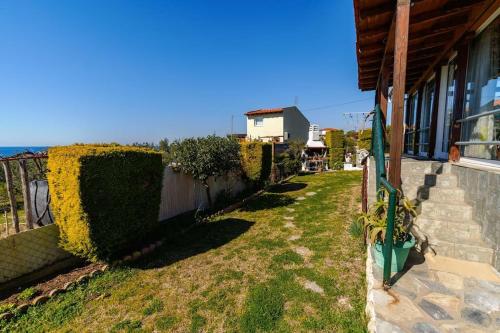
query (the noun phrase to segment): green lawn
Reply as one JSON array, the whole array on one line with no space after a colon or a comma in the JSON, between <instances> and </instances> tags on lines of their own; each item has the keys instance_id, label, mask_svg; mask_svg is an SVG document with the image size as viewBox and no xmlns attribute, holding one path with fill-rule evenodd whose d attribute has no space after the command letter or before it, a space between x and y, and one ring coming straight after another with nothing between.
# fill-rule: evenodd
<instances>
[{"instance_id":1,"label":"green lawn","mask_svg":"<svg viewBox=\"0 0 500 333\"><path fill-rule=\"evenodd\" d=\"M9 323L0 324L0 328L5 332L22 331L35 332L50 331L73 332L150 332L154 331L193 332L364 332L366 324L364 313L365 300L364 249L360 239L351 238L348 231L353 215L359 211L361 174L357 172L336 172L319 175L296 176L287 184L275 187L241 209L195 228L181 236L177 236L153 254L131 267L116 268L65 294L57 296L44 305L31 309L24 315Z\"/></svg>"}]
</instances>

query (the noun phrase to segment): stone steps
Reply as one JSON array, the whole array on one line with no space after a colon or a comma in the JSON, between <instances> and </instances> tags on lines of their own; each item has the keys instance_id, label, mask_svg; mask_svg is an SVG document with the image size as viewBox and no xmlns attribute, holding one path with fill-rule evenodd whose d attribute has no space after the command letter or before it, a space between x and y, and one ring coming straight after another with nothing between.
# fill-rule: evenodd
<instances>
[{"instance_id":1,"label":"stone steps","mask_svg":"<svg viewBox=\"0 0 500 333\"><path fill-rule=\"evenodd\" d=\"M429 239L429 244L437 255L455 258L458 259L470 261L490 264L493 262L494 254L494 250L483 242L479 241L475 243L471 241L466 244L462 242L456 243L435 239Z\"/></svg>"},{"instance_id":2,"label":"stone steps","mask_svg":"<svg viewBox=\"0 0 500 333\"><path fill-rule=\"evenodd\" d=\"M436 238L444 241L455 242L462 242L466 243L472 240L472 243L477 245L476 241L481 241L481 226L475 222L471 223L468 221L459 222L455 221L439 220L418 217L416 223L416 224L421 231L430 238Z\"/></svg>"},{"instance_id":3,"label":"stone steps","mask_svg":"<svg viewBox=\"0 0 500 333\"><path fill-rule=\"evenodd\" d=\"M432 219L438 219L462 221L468 221L472 220L472 207L464 203L457 202L453 203L437 201L426 200L426 201L421 202L421 214L427 218Z\"/></svg>"},{"instance_id":4,"label":"stone steps","mask_svg":"<svg viewBox=\"0 0 500 333\"><path fill-rule=\"evenodd\" d=\"M492 247L481 239L481 226L473 220L473 208L465 202L465 191L458 187L458 178L451 171L451 164L432 161L414 161L402 163L402 187L406 197L416 202L419 215L415 224L420 233L427 237L430 246L438 255L476 262L491 264L494 257L494 251Z\"/></svg>"}]
</instances>

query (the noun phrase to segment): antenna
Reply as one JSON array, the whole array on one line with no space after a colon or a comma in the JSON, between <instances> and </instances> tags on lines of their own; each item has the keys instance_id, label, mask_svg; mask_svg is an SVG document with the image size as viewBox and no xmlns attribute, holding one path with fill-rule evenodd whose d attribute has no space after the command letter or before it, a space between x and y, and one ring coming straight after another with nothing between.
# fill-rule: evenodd
<instances>
[{"instance_id":1,"label":"antenna","mask_svg":"<svg viewBox=\"0 0 500 333\"><path fill-rule=\"evenodd\" d=\"M350 126L348 127L355 129L353 130L357 132L360 125L360 123L363 130L364 130L365 125L367 117L366 116L370 113L368 112L346 112L342 114L347 121L347 122L353 125L352 127Z\"/></svg>"},{"instance_id":2,"label":"antenna","mask_svg":"<svg viewBox=\"0 0 500 333\"><path fill-rule=\"evenodd\" d=\"M233 129L234 115L231 115L231 123L230 132L232 138L233 136Z\"/></svg>"},{"instance_id":3,"label":"antenna","mask_svg":"<svg viewBox=\"0 0 500 333\"><path fill-rule=\"evenodd\" d=\"M295 94L294 101L294 106L297 106L299 101L299 97L296 95Z\"/></svg>"}]
</instances>

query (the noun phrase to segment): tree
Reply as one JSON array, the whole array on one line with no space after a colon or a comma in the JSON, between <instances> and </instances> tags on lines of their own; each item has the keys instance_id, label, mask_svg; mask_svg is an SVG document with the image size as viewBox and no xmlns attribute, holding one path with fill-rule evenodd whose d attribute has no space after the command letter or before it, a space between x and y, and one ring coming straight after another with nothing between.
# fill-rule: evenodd
<instances>
[{"instance_id":1,"label":"tree","mask_svg":"<svg viewBox=\"0 0 500 333\"><path fill-rule=\"evenodd\" d=\"M277 157L279 161L283 166L284 170L286 174L294 174L301 170L301 157L305 144L302 140L295 139L288 142L288 147L283 154Z\"/></svg>"},{"instance_id":2,"label":"tree","mask_svg":"<svg viewBox=\"0 0 500 333\"><path fill-rule=\"evenodd\" d=\"M212 207L212 200L208 180L211 176L216 178L223 175L240 168L241 163L240 154L240 148L238 142L232 138L220 137L213 135L205 137L193 138L188 138L181 141L177 140L171 144L172 158L172 164L183 172L191 175L196 179L200 180L205 187L209 206Z\"/></svg>"}]
</instances>

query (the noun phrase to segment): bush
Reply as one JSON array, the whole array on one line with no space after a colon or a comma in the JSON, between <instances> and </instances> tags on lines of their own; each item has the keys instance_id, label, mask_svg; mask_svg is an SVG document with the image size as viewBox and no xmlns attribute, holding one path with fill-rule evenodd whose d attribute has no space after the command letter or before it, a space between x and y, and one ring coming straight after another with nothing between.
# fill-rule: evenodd
<instances>
[{"instance_id":1,"label":"bush","mask_svg":"<svg viewBox=\"0 0 500 333\"><path fill-rule=\"evenodd\" d=\"M358 149L364 149L368 151L370 151L371 147L371 143L372 131L371 129L365 129L360 131L359 130L358 139Z\"/></svg>"},{"instance_id":2,"label":"bush","mask_svg":"<svg viewBox=\"0 0 500 333\"><path fill-rule=\"evenodd\" d=\"M160 154L149 149L139 147L102 145L74 145L72 146L50 148L48 162L48 180L51 193L51 202L56 222L59 226L62 247L72 253L90 260L109 260L143 239L158 222L163 167Z\"/></svg>"},{"instance_id":3,"label":"bush","mask_svg":"<svg viewBox=\"0 0 500 333\"><path fill-rule=\"evenodd\" d=\"M298 173L301 169L302 165L301 155L305 145L304 141L298 140L290 140L288 143L288 148L281 154L277 157L277 161L283 172L283 176L287 177L286 176Z\"/></svg>"},{"instance_id":4,"label":"bush","mask_svg":"<svg viewBox=\"0 0 500 333\"><path fill-rule=\"evenodd\" d=\"M241 158L241 163L244 174L251 182L261 183L267 181L270 177L272 162L272 145L268 143L256 142L244 142L240 144Z\"/></svg>"},{"instance_id":5,"label":"bush","mask_svg":"<svg viewBox=\"0 0 500 333\"><path fill-rule=\"evenodd\" d=\"M237 170L240 166L240 148L238 143L234 138L220 137L212 135L206 137L190 138L180 141L174 141L171 146L172 163L184 173L192 175L194 179L200 180L206 189L209 206L213 206L208 180L209 177L217 177L225 175L230 171Z\"/></svg>"},{"instance_id":6,"label":"bush","mask_svg":"<svg viewBox=\"0 0 500 333\"><path fill-rule=\"evenodd\" d=\"M326 145L329 149L329 164L330 168L337 170L343 168L344 156L344 130L331 130L326 133L325 142Z\"/></svg>"}]
</instances>

